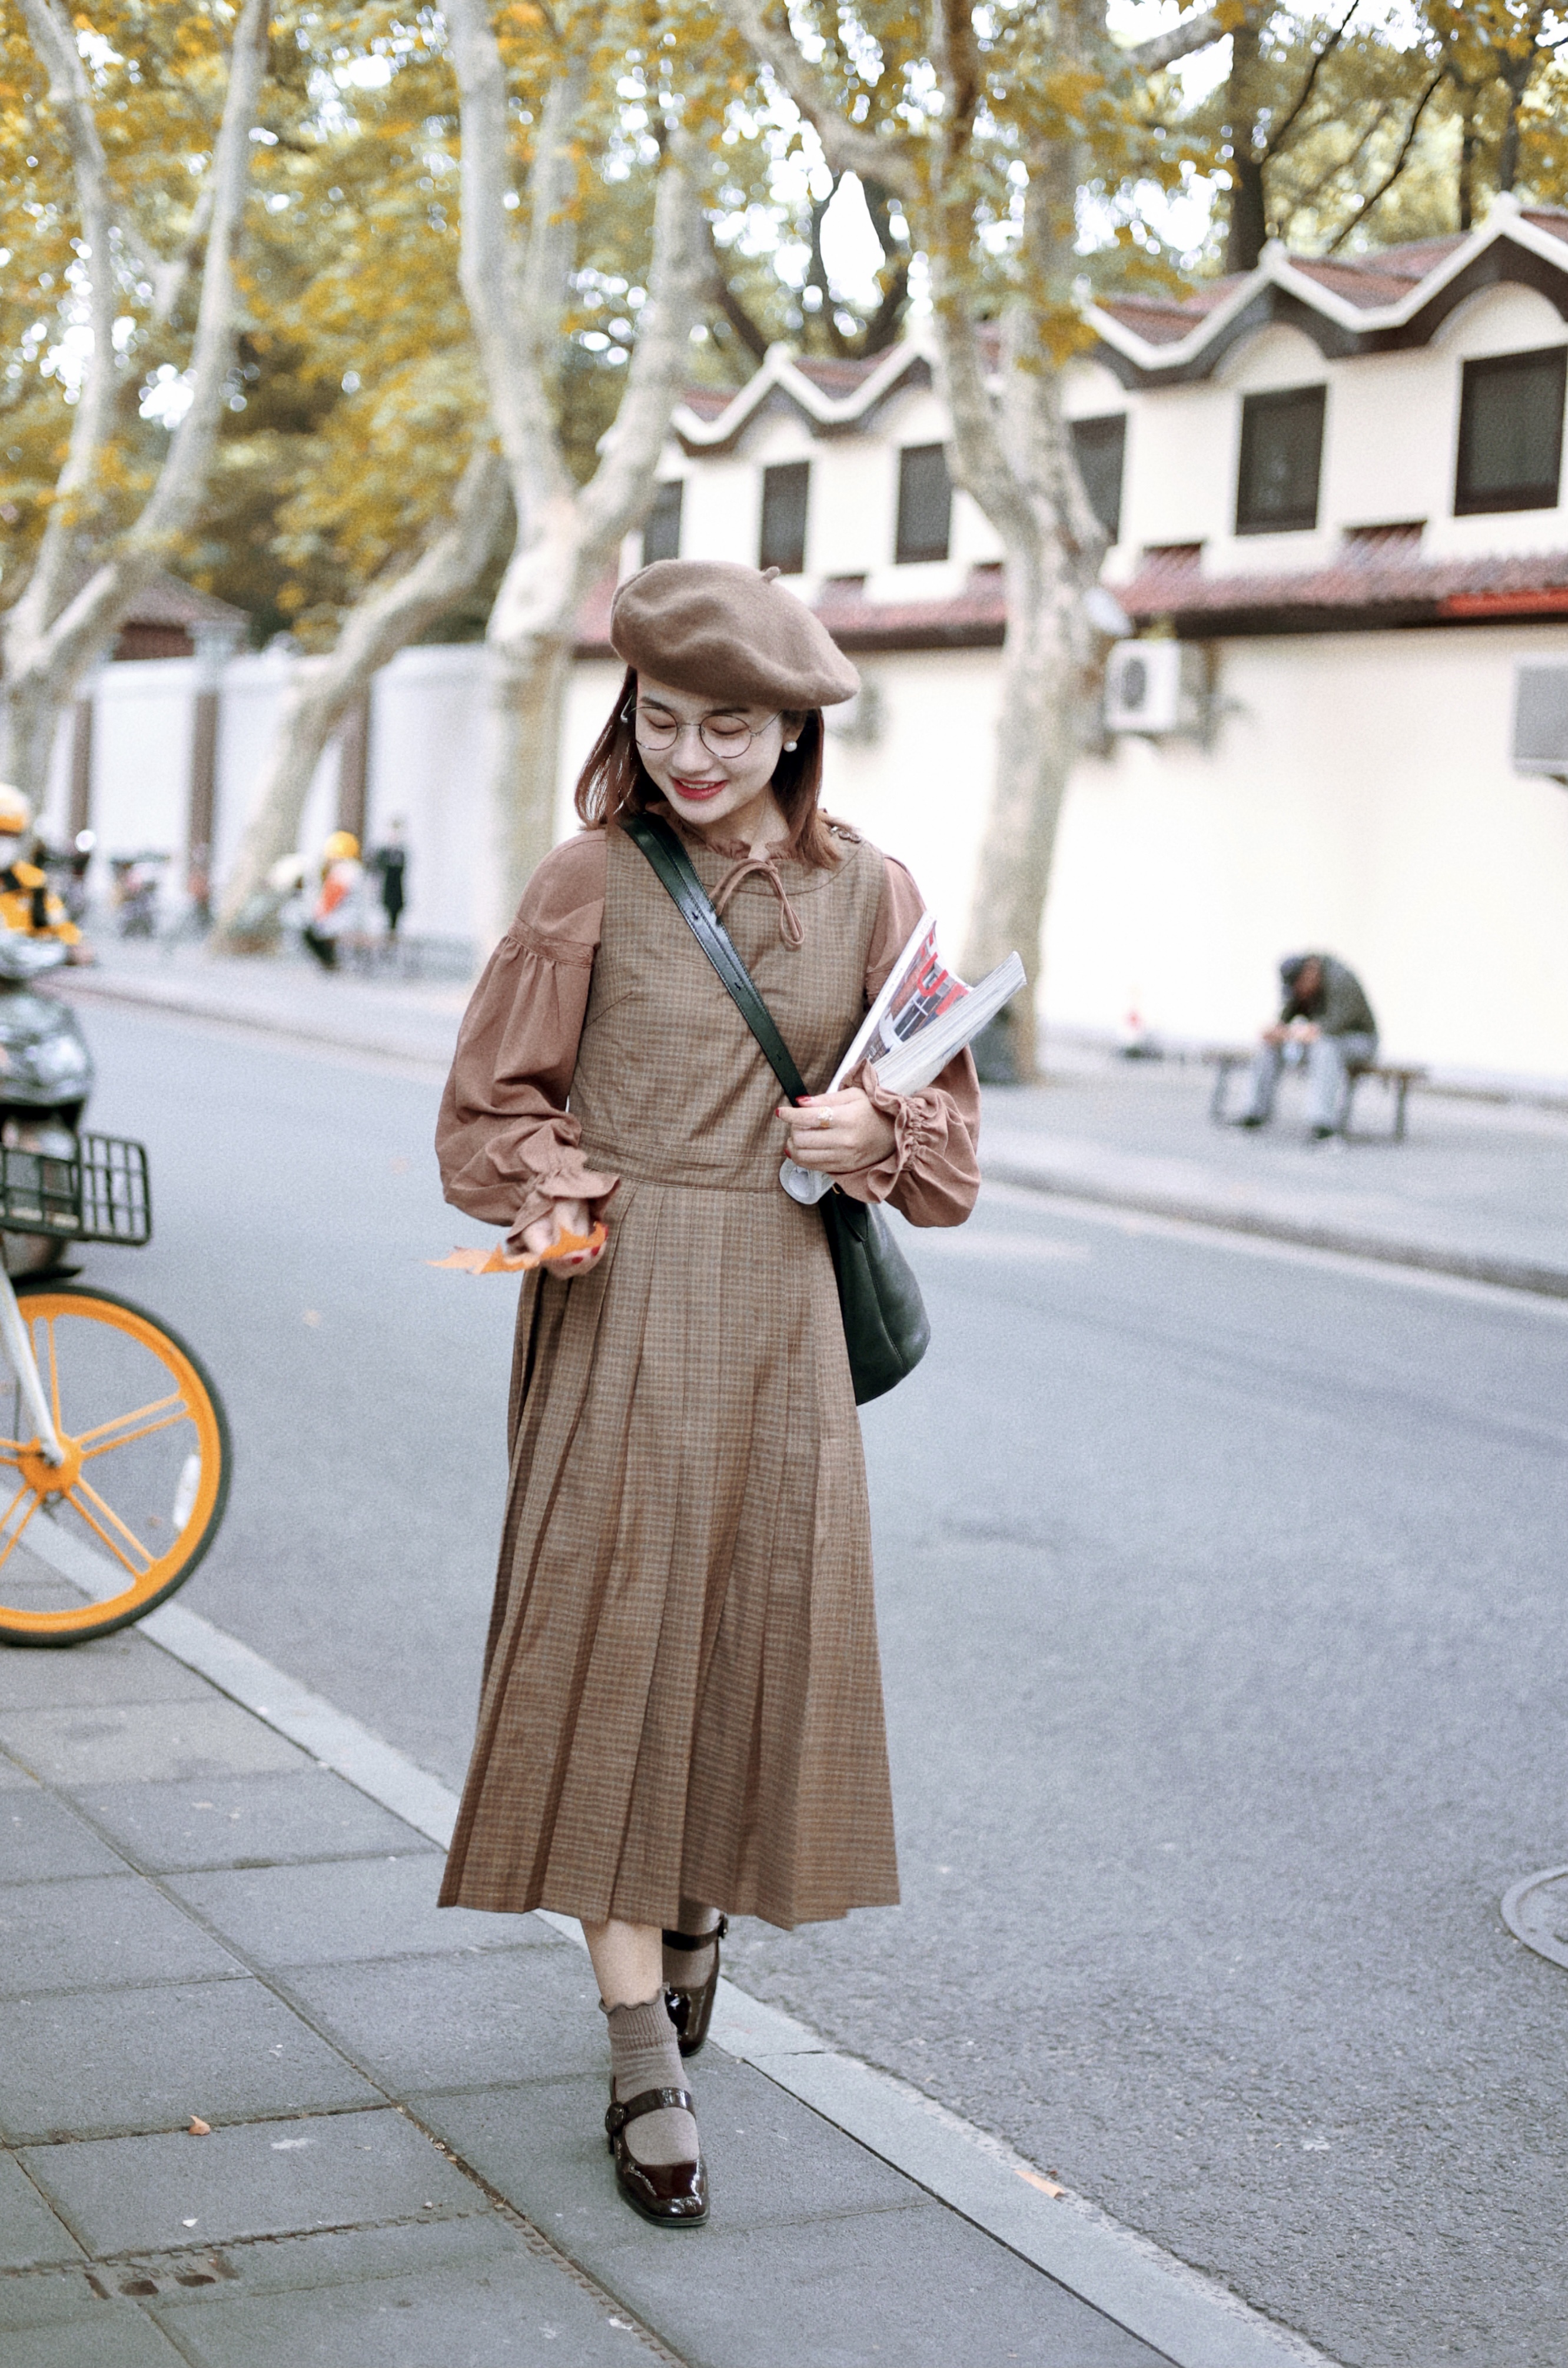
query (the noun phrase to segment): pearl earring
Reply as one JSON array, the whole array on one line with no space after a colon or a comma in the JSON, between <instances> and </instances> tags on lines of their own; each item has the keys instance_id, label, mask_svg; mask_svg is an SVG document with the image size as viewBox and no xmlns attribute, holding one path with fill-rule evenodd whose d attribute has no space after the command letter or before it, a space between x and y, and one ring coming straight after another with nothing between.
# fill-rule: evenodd
<instances>
[{"instance_id":1,"label":"pearl earring","mask_svg":"<svg viewBox=\"0 0 1568 2368\"><path fill-rule=\"evenodd\" d=\"M789 740L784 743L785 752L794 752L798 746L798 740Z\"/></svg>"}]
</instances>

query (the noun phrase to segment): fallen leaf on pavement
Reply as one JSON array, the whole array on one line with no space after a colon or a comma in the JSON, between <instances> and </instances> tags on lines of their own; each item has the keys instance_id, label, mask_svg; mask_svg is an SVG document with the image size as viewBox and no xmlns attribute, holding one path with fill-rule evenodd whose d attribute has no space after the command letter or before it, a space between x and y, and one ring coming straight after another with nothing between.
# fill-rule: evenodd
<instances>
[{"instance_id":1,"label":"fallen leaf on pavement","mask_svg":"<svg viewBox=\"0 0 1568 2368\"><path fill-rule=\"evenodd\" d=\"M211 2125L199 2116L193 2116L188 2125L187 2134L199 2136L211 2135Z\"/></svg>"},{"instance_id":2,"label":"fallen leaf on pavement","mask_svg":"<svg viewBox=\"0 0 1568 2368\"><path fill-rule=\"evenodd\" d=\"M1016 2174L1031 2185L1053 2199L1062 2197L1067 2192L1064 2187L1033 2171L1020 2169Z\"/></svg>"}]
</instances>

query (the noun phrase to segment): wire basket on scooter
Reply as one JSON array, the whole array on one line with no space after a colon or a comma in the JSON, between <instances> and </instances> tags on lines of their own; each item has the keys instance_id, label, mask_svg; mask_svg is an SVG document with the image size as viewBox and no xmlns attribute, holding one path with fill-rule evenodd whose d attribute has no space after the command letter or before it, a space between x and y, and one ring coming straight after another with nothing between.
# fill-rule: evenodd
<instances>
[{"instance_id":1,"label":"wire basket on scooter","mask_svg":"<svg viewBox=\"0 0 1568 2368\"><path fill-rule=\"evenodd\" d=\"M79 1139L78 1156L65 1157L0 1146L0 1229L83 1242L110 1242L131 1247L146 1245L153 1233L145 1147L132 1141L85 1133Z\"/></svg>"}]
</instances>

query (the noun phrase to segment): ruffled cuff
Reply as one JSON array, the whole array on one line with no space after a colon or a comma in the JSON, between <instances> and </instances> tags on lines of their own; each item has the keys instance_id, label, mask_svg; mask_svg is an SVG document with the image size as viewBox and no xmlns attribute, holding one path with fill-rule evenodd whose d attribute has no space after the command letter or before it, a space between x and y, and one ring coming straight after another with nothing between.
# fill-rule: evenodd
<instances>
[{"instance_id":1,"label":"ruffled cuff","mask_svg":"<svg viewBox=\"0 0 1568 2368\"><path fill-rule=\"evenodd\" d=\"M963 1222L972 1206L980 1181L974 1138L951 1094L936 1086L904 1097L883 1088L872 1065L863 1063L846 1083L864 1089L875 1109L892 1122L895 1140L888 1155L867 1168L835 1179L849 1196L867 1202L891 1201L915 1225L953 1225Z\"/></svg>"},{"instance_id":2,"label":"ruffled cuff","mask_svg":"<svg viewBox=\"0 0 1568 2368\"><path fill-rule=\"evenodd\" d=\"M564 1150L557 1162L549 1168L529 1176L526 1191L506 1238L506 1247L515 1254L524 1247L522 1237L525 1228L550 1214L555 1201L578 1199L587 1203L591 1224L602 1217L620 1181L619 1177L586 1170L578 1156Z\"/></svg>"},{"instance_id":3,"label":"ruffled cuff","mask_svg":"<svg viewBox=\"0 0 1568 2368\"><path fill-rule=\"evenodd\" d=\"M899 1096L882 1087L871 1064L863 1062L843 1081L846 1087L860 1087L879 1113L892 1122L895 1143L883 1158L867 1168L835 1178L837 1184L853 1197L868 1202L879 1202L888 1200L906 1170L919 1166L924 1156L947 1135L947 1114L941 1104L941 1098L928 1091L912 1096Z\"/></svg>"}]
</instances>

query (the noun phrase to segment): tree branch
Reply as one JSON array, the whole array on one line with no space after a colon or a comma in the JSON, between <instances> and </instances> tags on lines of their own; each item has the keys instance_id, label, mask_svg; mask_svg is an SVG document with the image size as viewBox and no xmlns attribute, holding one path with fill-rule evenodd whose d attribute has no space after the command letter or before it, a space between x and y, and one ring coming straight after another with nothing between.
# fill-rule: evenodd
<instances>
[{"instance_id":1,"label":"tree branch","mask_svg":"<svg viewBox=\"0 0 1568 2368\"><path fill-rule=\"evenodd\" d=\"M1427 106L1445 79L1446 67L1439 66L1418 101L1403 141L1392 167L1364 205L1329 245L1324 254L1333 255L1357 227L1362 224L1372 210L1395 184L1403 172L1412 151L1419 126Z\"/></svg>"},{"instance_id":2,"label":"tree branch","mask_svg":"<svg viewBox=\"0 0 1568 2368\"><path fill-rule=\"evenodd\" d=\"M1187 17L1167 31L1127 50L1123 54L1130 64L1143 73L1155 73L1228 37L1233 29L1233 12L1203 10Z\"/></svg>"},{"instance_id":3,"label":"tree branch","mask_svg":"<svg viewBox=\"0 0 1568 2368\"><path fill-rule=\"evenodd\" d=\"M1322 49L1315 54L1300 95L1282 122L1272 130L1263 149L1260 161L1266 164L1275 158L1282 148L1286 139L1310 100L1323 64L1340 44L1360 4L1360 0L1350 0L1350 5L1339 25L1333 30Z\"/></svg>"},{"instance_id":4,"label":"tree branch","mask_svg":"<svg viewBox=\"0 0 1568 2368\"><path fill-rule=\"evenodd\" d=\"M117 373L112 338L116 309L111 260L112 211L107 165L94 113L88 79L69 17L57 0L22 0L34 48L48 72L50 97L66 138L89 268L88 307L91 345L74 412L65 465L58 480L31 576L17 606L16 628L22 639L39 639L47 632L62 600L98 475L100 461L113 427Z\"/></svg>"},{"instance_id":5,"label":"tree branch","mask_svg":"<svg viewBox=\"0 0 1568 2368\"><path fill-rule=\"evenodd\" d=\"M828 165L835 175L847 171L877 179L912 201L919 190L919 170L913 143L896 136L868 132L847 122L823 77L807 63L788 28L777 29L768 23L761 0L720 0L721 11L757 59L767 67L800 112L816 132Z\"/></svg>"},{"instance_id":6,"label":"tree branch","mask_svg":"<svg viewBox=\"0 0 1568 2368\"><path fill-rule=\"evenodd\" d=\"M268 15L267 0L244 0L235 28L224 108L210 172L213 203L189 374L191 396L142 514L60 613L51 614L51 583L40 569L13 615L18 638L33 643L25 659L30 672L54 675L67 688L95 656L143 583L165 561L201 497L238 336L233 263L249 183L250 142L266 63ZM74 122L72 136L84 221L92 250L95 348L89 377L113 395L113 290L108 255L108 197L95 125L90 146ZM30 20L61 22L57 0L26 0ZM80 496L86 485L74 477L75 434L62 486ZM98 332L100 291L108 310L106 327ZM91 112L84 74L79 88L89 120Z\"/></svg>"},{"instance_id":7,"label":"tree branch","mask_svg":"<svg viewBox=\"0 0 1568 2368\"><path fill-rule=\"evenodd\" d=\"M520 540L529 539L549 505L571 498L573 484L553 436L540 331L528 309L534 298L544 303L546 323L559 322L563 291L542 287L553 198L562 182L570 118L580 102L581 85L573 67L555 79L547 97L530 181L533 199L527 248L523 248L505 201L513 194L506 81L486 0L449 0L446 17L459 92L461 127L460 279L478 344L499 440L511 475Z\"/></svg>"},{"instance_id":8,"label":"tree branch","mask_svg":"<svg viewBox=\"0 0 1568 2368\"><path fill-rule=\"evenodd\" d=\"M583 536L579 576L594 576L653 499L653 475L688 365L690 340L707 266L704 218L698 199L684 138L676 138L661 169L655 199L651 270L621 403L604 441L599 466L578 497Z\"/></svg>"},{"instance_id":9,"label":"tree branch","mask_svg":"<svg viewBox=\"0 0 1568 2368\"><path fill-rule=\"evenodd\" d=\"M247 904L264 887L271 867L295 847L304 806L321 757L348 706L389 659L451 609L483 575L508 514L506 470L499 453L488 442L469 460L447 522L411 567L369 593L350 614L330 655L301 669L289 689L258 788L255 810L224 894L214 945L217 951L233 951L275 929L274 922L253 933L240 926Z\"/></svg>"},{"instance_id":10,"label":"tree branch","mask_svg":"<svg viewBox=\"0 0 1568 2368\"><path fill-rule=\"evenodd\" d=\"M723 267L723 256L713 235L711 224L704 215L704 228L710 266L709 294L744 347L758 363L765 361L771 341L735 295Z\"/></svg>"}]
</instances>

